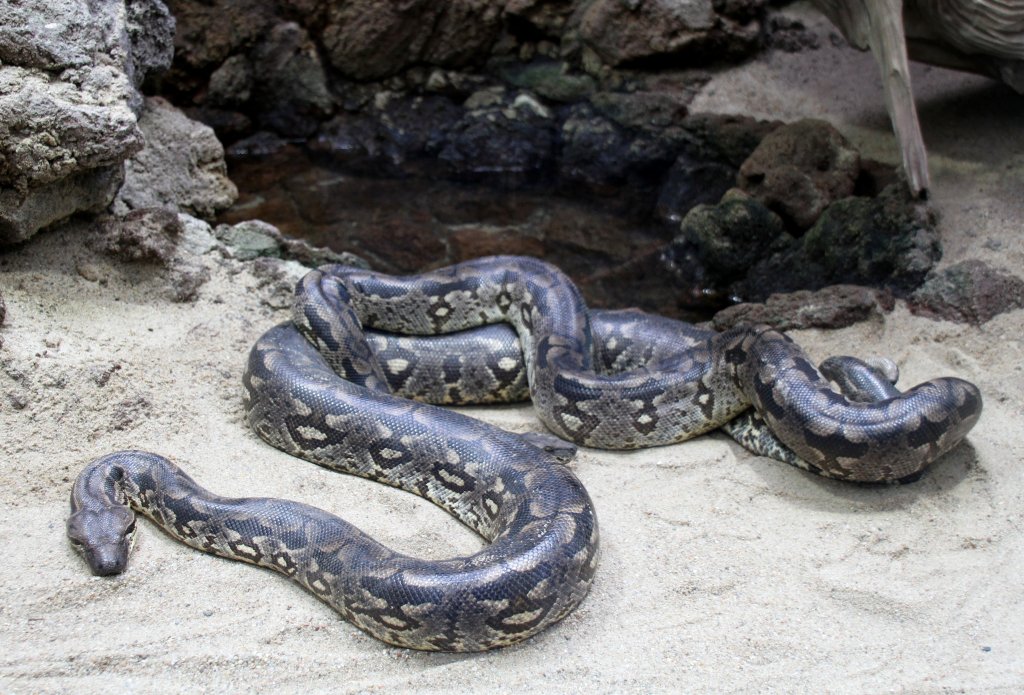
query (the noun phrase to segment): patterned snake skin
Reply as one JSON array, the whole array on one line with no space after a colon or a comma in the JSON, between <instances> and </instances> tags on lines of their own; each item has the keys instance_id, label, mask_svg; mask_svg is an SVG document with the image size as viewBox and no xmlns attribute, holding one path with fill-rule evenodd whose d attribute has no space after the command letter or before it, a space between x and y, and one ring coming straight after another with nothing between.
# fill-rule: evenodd
<instances>
[{"instance_id":1,"label":"patterned snake skin","mask_svg":"<svg viewBox=\"0 0 1024 695\"><path fill-rule=\"evenodd\" d=\"M821 474L851 480L888 482L915 474L962 439L981 413L981 396L973 385L957 379L938 379L901 394L891 384L896 378L858 362L834 361L826 371L842 387L840 395L789 338L765 328L740 329L718 334L634 311L597 313L598 343L594 345L588 312L573 284L553 266L530 258L498 257L473 261L418 276L396 277L337 265L309 273L298 286L292 323L272 328L253 346L244 378L246 409L251 427L272 446L321 465L406 489L438 504L491 543L474 556L429 562L394 553L342 520L319 509L281 499L228 499L208 493L168 459L138 450L109 454L88 464L73 486L68 535L98 575L124 571L135 529L135 510L149 517L172 536L200 550L274 569L311 591L368 634L395 645L429 650L476 651L510 644L537 633L571 612L587 593L598 559L598 528L592 505L579 480L546 449L565 455L553 437L515 435L458 414L391 394L444 404L521 399L527 387L543 422L559 436L587 446L624 449L677 442L729 422L752 405L778 440L754 420L738 428L738 438ZM423 339L396 334L448 334ZM363 325L391 334L363 333Z\"/></svg>"},{"instance_id":2,"label":"patterned snake skin","mask_svg":"<svg viewBox=\"0 0 1024 695\"><path fill-rule=\"evenodd\" d=\"M915 475L963 439L981 414L982 398L976 386L958 378L937 378L906 391L853 397L836 391L798 345L783 334L761 325L714 333L636 311L601 313L601 339L596 346L589 313L576 287L556 267L533 258L493 256L418 275L397 277L346 266L327 266L302 280L294 321L301 331L321 349L334 353L328 359L339 374L370 389L390 392L393 384L402 395L440 403L474 402L491 387L507 392L522 388L511 358L486 367L464 356L482 352L471 346L473 331L449 336L446 356L427 349L426 367L417 361L423 343L413 337L396 337L379 360L360 330L361 324L387 333L423 335L453 332L500 322L510 324L523 348L529 392L541 421L556 435L578 444L605 449L631 449L678 442L726 424L752 406L778 440L810 469L833 478L862 482L896 481ZM351 337L359 330L360 339L328 335L322 309L329 306L333 312L347 313ZM496 345L504 338L492 328L482 339ZM636 344L648 345L646 357L637 357Z\"/></svg>"}]
</instances>

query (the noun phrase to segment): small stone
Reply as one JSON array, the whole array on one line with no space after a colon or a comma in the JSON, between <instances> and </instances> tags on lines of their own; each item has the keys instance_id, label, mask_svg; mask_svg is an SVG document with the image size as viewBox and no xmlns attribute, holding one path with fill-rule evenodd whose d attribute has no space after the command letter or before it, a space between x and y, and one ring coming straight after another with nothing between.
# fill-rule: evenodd
<instances>
[{"instance_id":1,"label":"small stone","mask_svg":"<svg viewBox=\"0 0 1024 695\"><path fill-rule=\"evenodd\" d=\"M49 334L44 337L44 343L47 348L54 349L59 348L61 344L61 339L59 335L53 334Z\"/></svg>"},{"instance_id":2,"label":"small stone","mask_svg":"<svg viewBox=\"0 0 1024 695\"><path fill-rule=\"evenodd\" d=\"M76 270L81 277L91 282L98 282L102 276L102 273L99 266L94 263L87 261L81 261L76 266Z\"/></svg>"},{"instance_id":3,"label":"small stone","mask_svg":"<svg viewBox=\"0 0 1024 695\"><path fill-rule=\"evenodd\" d=\"M121 363L114 363L107 367L93 367L90 371L90 376L96 385L102 387L108 383L113 373L121 369Z\"/></svg>"},{"instance_id":4,"label":"small stone","mask_svg":"<svg viewBox=\"0 0 1024 695\"><path fill-rule=\"evenodd\" d=\"M27 407L29 402L27 398L24 394L17 392L8 392L7 394L8 400L12 408L16 410L22 410Z\"/></svg>"}]
</instances>

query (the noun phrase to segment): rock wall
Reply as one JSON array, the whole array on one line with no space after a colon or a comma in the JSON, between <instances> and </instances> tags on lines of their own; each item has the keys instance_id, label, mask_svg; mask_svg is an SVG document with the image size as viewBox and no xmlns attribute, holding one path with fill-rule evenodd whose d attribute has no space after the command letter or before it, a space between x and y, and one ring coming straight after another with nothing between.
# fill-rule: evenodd
<instances>
[{"instance_id":1,"label":"rock wall","mask_svg":"<svg viewBox=\"0 0 1024 695\"><path fill-rule=\"evenodd\" d=\"M472 75L493 75L556 101L577 101L594 91L594 85L621 84L622 69L700 66L747 57L764 44L763 21L765 0L454 0L450 2L355 0L279 0L276 4L254 0L167 0L178 21L174 67L160 84L177 104L213 127L229 141L263 128L289 136L309 136L325 118L349 110L366 96L361 86L375 81L372 91L401 89L465 92Z\"/></svg>"},{"instance_id":2,"label":"rock wall","mask_svg":"<svg viewBox=\"0 0 1024 695\"><path fill-rule=\"evenodd\" d=\"M22 241L40 228L77 212L102 210L110 203L122 182L124 161L143 147L143 138L136 121L143 102L138 88L149 73L170 66L174 20L161 0L129 0L125 2L90 2L86 0L27 0L0 5L0 244Z\"/></svg>"}]
</instances>

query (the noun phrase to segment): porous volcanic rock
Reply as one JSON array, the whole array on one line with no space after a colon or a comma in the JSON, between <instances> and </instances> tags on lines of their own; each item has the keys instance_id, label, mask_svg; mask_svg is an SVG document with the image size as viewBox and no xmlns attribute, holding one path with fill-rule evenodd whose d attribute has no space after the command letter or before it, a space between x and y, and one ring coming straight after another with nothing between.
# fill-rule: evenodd
<instances>
[{"instance_id":1,"label":"porous volcanic rock","mask_svg":"<svg viewBox=\"0 0 1024 695\"><path fill-rule=\"evenodd\" d=\"M860 170L860 155L834 127L824 121L805 119L779 128L766 136L739 169L739 187L765 204L798 230L807 230L831 203L853 194Z\"/></svg>"},{"instance_id":2,"label":"porous volcanic rock","mask_svg":"<svg viewBox=\"0 0 1024 695\"><path fill-rule=\"evenodd\" d=\"M137 88L146 75L169 65L174 22L161 0L133 0L96 3L85 0L27 1L0 5L0 244L24 240L41 228L81 211L99 211L109 204L122 180L122 162L144 145L135 117L142 100Z\"/></svg>"},{"instance_id":3,"label":"porous volcanic rock","mask_svg":"<svg viewBox=\"0 0 1024 695\"><path fill-rule=\"evenodd\" d=\"M1024 279L1003 270L997 269L978 259L969 259L930 274L922 286L910 296L908 303L912 312L927 316L979 325L988 321L1000 313L1024 307Z\"/></svg>"},{"instance_id":4,"label":"porous volcanic rock","mask_svg":"<svg viewBox=\"0 0 1024 695\"><path fill-rule=\"evenodd\" d=\"M237 197L237 189L227 176L223 147L210 127L190 119L164 99L152 96L146 99L139 122L146 139L146 146L127 162L124 184L118 195L118 209L135 209L161 206L186 212L210 220L220 211L229 207Z\"/></svg>"}]
</instances>

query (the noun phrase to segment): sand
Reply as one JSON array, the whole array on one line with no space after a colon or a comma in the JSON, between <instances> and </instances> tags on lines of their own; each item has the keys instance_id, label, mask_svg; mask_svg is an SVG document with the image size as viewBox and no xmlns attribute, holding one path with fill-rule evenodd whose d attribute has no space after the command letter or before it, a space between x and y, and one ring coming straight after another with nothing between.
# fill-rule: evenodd
<instances>
[{"instance_id":1,"label":"sand","mask_svg":"<svg viewBox=\"0 0 1024 695\"><path fill-rule=\"evenodd\" d=\"M134 446L173 457L202 484L222 495L288 497L331 510L398 550L436 558L473 552L481 542L446 514L413 496L324 470L271 449L250 432L242 418L240 379L248 347L263 330L286 317L275 289L253 274L253 266L212 251L195 260L212 273L194 305L170 302L166 275L118 264L83 245L83 224L44 234L0 256L0 289L9 307L0 350L0 539L5 550L0 578L0 690L4 692L425 692L1018 692L1024 689L1024 477L1021 423L1024 416L1024 311L1005 313L979 328L916 317L901 304L888 316L842 330L792 333L817 359L832 354L891 355L901 367L904 385L947 374L975 381L985 393L985 412L966 443L945 457L919 483L898 487L861 487L829 481L747 453L720 433L671 447L628 453L583 450L572 466L592 495L601 524L603 555L592 593L567 620L523 644L481 655L428 654L393 648L368 637L280 575L192 551L142 521L130 569L118 578L93 578L63 536L70 484L85 462L102 453ZM932 69L915 71L946 253L944 264L977 257L1018 273L1023 266L1024 101L981 80ZM702 93L697 106L789 120L812 114L831 118L869 155L894 161L895 151L870 57L826 41L820 51L772 56L717 77ZM529 406L467 409L468 413L515 431L541 430Z\"/></svg>"}]
</instances>

